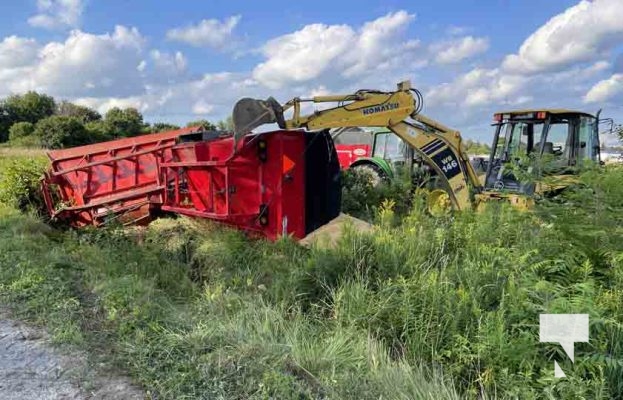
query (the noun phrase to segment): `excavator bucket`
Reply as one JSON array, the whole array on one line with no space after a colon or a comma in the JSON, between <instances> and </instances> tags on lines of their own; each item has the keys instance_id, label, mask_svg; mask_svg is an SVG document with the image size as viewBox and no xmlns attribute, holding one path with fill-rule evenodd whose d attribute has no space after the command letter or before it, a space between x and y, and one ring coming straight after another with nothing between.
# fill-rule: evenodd
<instances>
[{"instance_id":1,"label":"excavator bucket","mask_svg":"<svg viewBox=\"0 0 623 400\"><path fill-rule=\"evenodd\" d=\"M283 130L285 126L282 107L272 96L266 100L261 100L249 98L244 98L238 101L234 107L232 116L234 127L234 140L237 142L249 133L254 129L264 124L277 123Z\"/></svg>"}]
</instances>

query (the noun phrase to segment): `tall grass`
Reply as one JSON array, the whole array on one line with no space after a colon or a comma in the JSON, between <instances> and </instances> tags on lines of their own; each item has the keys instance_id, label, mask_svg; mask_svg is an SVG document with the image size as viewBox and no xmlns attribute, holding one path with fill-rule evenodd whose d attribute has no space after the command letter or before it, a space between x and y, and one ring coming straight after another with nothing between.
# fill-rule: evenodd
<instances>
[{"instance_id":1,"label":"tall grass","mask_svg":"<svg viewBox=\"0 0 623 400\"><path fill-rule=\"evenodd\" d=\"M0 207L0 295L20 315L47 326L58 341L87 347L132 375L155 398L297 399L592 398L623 398L623 354L621 318L623 303L623 241L621 237L623 196L621 168L587 172L583 177L585 185L526 214L501 206L493 206L481 213L467 212L434 219L424 212L420 198L409 199L409 210L404 218L395 218L402 203L388 201L376 206L375 219L380 226L372 233L348 232L334 249L304 249L287 239L274 243L247 240L241 233L184 218L158 220L146 228L59 232L9 207ZM576 344L575 363L570 362L559 344L538 342L539 314L544 312L590 314L590 342ZM553 375L553 361L556 359L568 376L557 380Z\"/></svg>"}]
</instances>

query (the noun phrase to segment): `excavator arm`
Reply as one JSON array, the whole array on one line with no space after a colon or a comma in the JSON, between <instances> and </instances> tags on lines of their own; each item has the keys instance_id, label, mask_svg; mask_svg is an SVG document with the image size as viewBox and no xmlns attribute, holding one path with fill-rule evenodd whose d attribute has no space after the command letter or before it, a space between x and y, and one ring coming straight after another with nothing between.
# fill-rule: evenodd
<instances>
[{"instance_id":1,"label":"excavator arm","mask_svg":"<svg viewBox=\"0 0 623 400\"><path fill-rule=\"evenodd\" d=\"M453 130L419 113L422 105L421 96L418 91L411 89L409 81L399 83L396 92L386 92L361 90L353 94L343 95L319 96L307 99L295 98L281 106L273 97L265 101L244 98L235 105L233 114L235 137L238 139L264 123L277 123L283 129L304 128L310 130L343 127L386 127L415 149L429 166L433 168L445 184L449 200L455 209L469 209L473 204L469 189L481 191L480 183L462 147L462 139L458 131ZM316 111L308 115L301 115L301 105L306 102L313 103L338 103L336 107ZM292 117L285 120L284 113L292 109Z\"/></svg>"}]
</instances>

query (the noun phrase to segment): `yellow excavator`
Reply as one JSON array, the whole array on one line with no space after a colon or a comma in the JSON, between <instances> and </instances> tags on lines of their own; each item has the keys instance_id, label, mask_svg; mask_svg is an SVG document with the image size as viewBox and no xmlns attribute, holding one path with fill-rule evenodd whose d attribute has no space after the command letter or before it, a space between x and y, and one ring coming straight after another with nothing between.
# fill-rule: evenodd
<instances>
[{"instance_id":1,"label":"yellow excavator","mask_svg":"<svg viewBox=\"0 0 623 400\"><path fill-rule=\"evenodd\" d=\"M431 211L444 211L451 208L459 210L477 208L488 201L507 201L514 206L523 209L529 208L534 204L533 189L528 190L519 184L513 186L508 183L513 174L504 171L505 166L512 157L507 144L512 142L512 131L519 128L518 136L535 131L516 124L515 117L521 120L522 116L531 113L502 113L498 122L498 128L484 184L475 172L463 147L460 133L420 113L423 103L421 94L406 81L398 84L395 91L387 92L372 90L360 90L352 94L320 96L309 98L295 98L282 105L272 97L265 100L245 98L238 101L233 110L234 135L236 141L263 124L277 123L281 129L303 128L309 130L345 127L383 127L390 130L412 147L439 178L442 189L435 189L430 193L428 201ZM338 103L335 107L316 111L308 115L301 115L302 103ZM510 135L503 138L505 147L500 148L502 127L511 122ZM541 123L556 115L568 116L550 110L533 118L541 117ZM541 153L549 145L542 136L540 144ZM292 116L287 120L284 114L292 109ZM532 147L527 150L535 150L533 137Z\"/></svg>"}]
</instances>

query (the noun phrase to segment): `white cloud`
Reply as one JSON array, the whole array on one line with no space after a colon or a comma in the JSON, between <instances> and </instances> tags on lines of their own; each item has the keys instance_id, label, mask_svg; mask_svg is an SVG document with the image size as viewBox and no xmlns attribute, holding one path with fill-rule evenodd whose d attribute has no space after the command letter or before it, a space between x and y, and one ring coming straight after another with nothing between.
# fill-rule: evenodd
<instances>
[{"instance_id":1,"label":"white cloud","mask_svg":"<svg viewBox=\"0 0 623 400\"><path fill-rule=\"evenodd\" d=\"M519 94L520 90L528 83L528 78L503 74L499 69L490 69L476 68L460 76L450 83L445 83L431 88L425 95L425 101L433 106L472 107L487 105L491 103L506 104L520 104L526 101L527 96Z\"/></svg>"},{"instance_id":2,"label":"white cloud","mask_svg":"<svg viewBox=\"0 0 623 400\"><path fill-rule=\"evenodd\" d=\"M388 70L399 65L404 71L421 63L416 56L419 45L418 40L401 40L402 35L410 22L414 20L415 16L404 11L398 11L366 23L358 31L347 25L310 24L295 32L272 39L263 46L262 52L266 60L256 66L253 72L254 79L267 86L274 89L282 87L288 84L307 82L324 75L329 80L351 79Z\"/></svg>"},{"instance_id":3,"label":"white cloud","mask_svg":"<svg viewBox=\"0 0 623 400\"><path fill-rule=\"evenodd\" d=\"M204 72L190 65L185 55L179 51L150 48L145 38L134 28L119 26L109 33L95 34L77 30L70 31L64 39L48 43L13 35L0 40L0 96L16 92L36 90L92 107L103 113L112 107L135 107L145 114L146 119L181 123L199 117L217 120L229 115L235 102L242 97L265 98L272 95L282 102L296 96L349 93L362 88L392 90L397 81L409 79L424 92L425 113L448 124L476 134L481 139L489 139L490 129L486 128L493 111L498 108L537 107L578 107L583 102L598 102L623 98L623 76L611 54L615 48L603 34L598 41L600 50L584 60L547 65L534 63L532 51L514 54L522 64L528 60L538 67L534 71L509 68L509 57L503 63L495 64L490 60L469 63L469 67L454 66L456 74L444 82L444 73L435 64L464 60L486 51L488 39L469 35L459 28L446 35L447 40L424 44L406 33L415 16L399 10L358 26L342 24L313 24L266 42L260 49L261 62L243 72ZM233 17L227 20L207 20L193 26L169 31L168 39L182 41L193 45L229 49L240 17ZM584 14L577 14L571 22L585 19ZM611 0L594 0L601 7ZM582 13L591 13L592 2ZM314 105L307 105L305 111L313 111ZM211 24L221 29L205 29ZM562 59L557 52L551 59ZM552 33L548 39L559 35Z\"/></svg>"},{"instance_id":4,"label":"white cloud","mask_svg":"<svg viewBox=\"0 0 623 400\"><path fill-rule=\"evenodd\" d=\"M588 91L584 97L584 101L588 103L595 103L604 102L613 98L616 96L623 94L623 74L619 73L617 74L613 74L610 78L599 81Z\"/></svg>"},{"instance_id":5,"label":"white cloud","mask_svg":"<svg viewBox=\"0 0 623 400\"><path fill-rule=\"evenodd\" d=\"M263 48L263 53L268 59L256 67L253 73L255 79L272 88L277 88L288 82L299 82L309 80L316 77L328 69L332 62L344 54L355 39L355 34L350 27L343 25L328 26L323 24L314 24L306 26L297 32L279 37L268 42Z\"/></svg>"},{"instance_id":6,"label":"white cloud","mask_svg":"<svg viewBox=\"0 0 623 400\"><path fill-rule=\"evenodd\" d=\"M517 54L510 54L504 61L503 66L508 72L527 74L561 70L579 62L586 62L601 58L611 50L620 44L623 39L623 0L598 0L590 1L584 0L552 18L524 41Z\"/></svg>"},{"instance_id":7,"label":"white cloud","mask_svg":"<svg viewBox=\"0 0 623 400\"><path fill-rule=\"evenodd\" d=\"M485 52L489 49L489 39L480 37L466 36L466 37L435 43L430 48L431 52L435 54L435 61L440 64L451 64L458 63L466 59Z\"/></svg>"},{"instance_id":8,"label":"white cloud","mask_svg":"<svg viewBox=\"0 0 623 400\"><path fill-rule=\"evenodd\" d=\"M196 25L191 25L184 27L176 28L172 29L167 32L167 39L174 41L183 42L198 47L210 47L218 49L223 49L231 45L231 41L234 29L240 21L241 15L234 15L222 21L215 19L204 19Z\"/></svg>"},{"instance_id":9,"label":"white cloud","mask_svg":"<svg viewBox=\"0 0 623 400\"><path fill-rule=\"evenodd\" d=\"M408 26L415 18L415 14L410 14L405 11L400 11L388 14L373 21L365 23L356 35L357 39L344 58L344 77L351 77L358 76L371 70L387 70L398 62L405 65L409 62L415 62L409 57L419 46L419 40L400 41L400 35L404 33Z\"/></svg>"},{"instance_id":10,"label":"white cloud","mask_svg":"<svg viewBox=\"0 0 623 400\"><path fill-rule=\"evenodd\" d=\"M469 32L471 29L470 27L451 25L447 27L445 31L447 35L454 36L459 36L464 35Z\"/></svg>"},{"instance_id":11,"label":"white cloud","mask_svg":"<svg viewBox=\"0 0 623 400\"><path fill-rule=\"evenodd\" d=\"M140 96L135 96L131 97L122 98L114 97L109 97L103 98L89 97L77 98L73 100L76 104L81 105L95 109L102 114L104 114L110 109L115 107L122 108L135 108L141 112L148 112L150 108L149 104Z\"/></svg>"},{"instance_id":12,"label":"white cloud","mask_svg":"<svg viewBox=\"0 0 623 400\"><path fill-rule=\"evenodd\" d=\"M148 118L182 123L199 116L215 120L224 118L231 113L234 103L239 99L246 96L263 98L268 96L246 73L217 72L205 75L197 79L186 78L175 83L164 82L156 83L150 78L145 81L145 88L141 95L109 99L105 97L99 98L81 98L82 104L94 106L102 113L112 106L127 104L138 108L145 113Z\"/></svg>"},{"instance_id":13,"label":"white cloud","mask_svg":"<svg viewBox=\"0 0 623 400\"><path fill-rule=\"evenodd\" d=\"M594 78L610 68L610 63L603 61L599 61L586 67L576 67L558 73L528 75L510 74L500 68L487 69L483 68L475 68L457 77L453 81L433 86L425 95L425 102L431 105L439 107L459 107L470 108L488 106L515 106L529 103L538 107L549 107L558 106L571 107L579 102L580 93L585 93L587 87Z\"/></svg>"},{"instance_id":14,"label":"white cloud","mask_svg":"<svg viewBox=\"0 0 623 400\"><path fill-rule=\"evenodd\" d=\"M192 112L197 115L207 115L211 113L214 109L214 105L210 104L203 99L200 99L194 104L192 108Z\"/></svg>"},{"instance_id":15,"label":"white cloud","mask_svg":"<svg viewBox=\"0 0 623 400\"><path fill-rule=\"evenodd\" d=\"M150 83L174 83L186 77L188 62L185 56L180 51L173 53L163 52L159 50L151 50L150 53L149 62L143 60L138 67L139 71L144 72ZM146 70L149 65L153 66L150 70Z\"/></svg>"},{"instance_id":16,"label":"white cloud","mask_svg":"<svg viewBox=\"0 0 623 400\"><path fill-rule=\"evenodd\" d=\"M14 36L10 36L4 38L0 43L0 68L2 69L20 67L29 65L36 59L39 46L34 39L25 38Z\"/></svg>"},{"instance_id":17,"label":"white cloud","mask_svg":"<svg viewBox=\"0 0 623 400\"><path fill-rule=\"evenodd\" d=\"M144 44L144 39L136 28L117 26L112 34L95 35L77 30L72 31L64 42L51 42L40 49L35 63L26 69L21 77L8 84L9 88L15 92L23 92L29 90L36 90L54 95L74 97L91 96L121 96L130 95L142 90L142 86L138 69Z\"/></svg>"},{"instance_id":18,"label":"white cloud","mask_svg":"<svg viewBox=\"0 0 623 400\"><path fill-rule=\"evenodd\" d=\"M71 28L79 26L80 21L84 8L83 0L37 0L38 13L28 19L28 23L32 26L41 28L50 29Z\"/></svg>"},{"instance_id":19,"label":"white cloud","mask_svg":"<svg viewBox=\"0 0 623 400\"><path fill-rule=\"evenodd\" d=\"M581 1L576 5L553 17L526 39L516 53L507 55L499 66L490 68L476 67L450 81L432 86L425 95L425 101L436 110L444 110L449 118L459 121L469 120L470 115L493 111L498 108L533 107L556 107L581 108L582 102L604 101L623 93L621 77L616 74L607 79L604 75L613 68L611 55L623 39L623 0L595 0ZM455 115L451 110L459 110L460 118Z\"/></svg>"}]
</instances>

